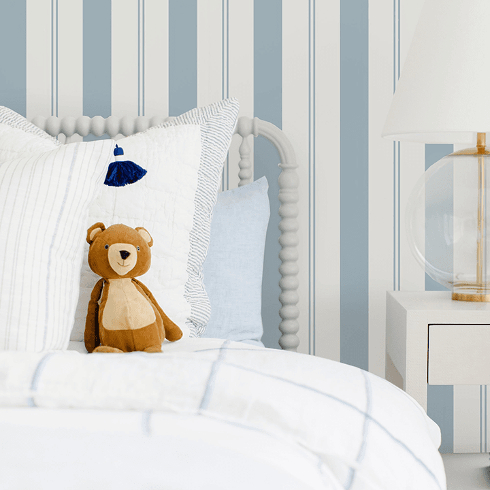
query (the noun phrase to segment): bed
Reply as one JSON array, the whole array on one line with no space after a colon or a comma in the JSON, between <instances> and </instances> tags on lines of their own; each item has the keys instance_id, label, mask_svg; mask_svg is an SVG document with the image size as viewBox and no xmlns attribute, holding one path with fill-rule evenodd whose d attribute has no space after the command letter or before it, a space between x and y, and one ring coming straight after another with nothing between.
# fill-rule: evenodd
<instances>
[{"instance_id":1,"label":"bed","mask_svg":"<svg viewBox=\"0 0 490 490\"><path fill-rule=\"evenodd\" d=\"M79 489L96 488L229 489L255 488L308 489L446 489L443 463L438 451L441 431L411 397L383 379L352 366L294 352L298 346L297 215L298 196L295 155L288 140L276 126L258 119L239 118L227 110L235 104L224 101L214 108L229 115L228 126L240 136L240 188L253 190L249 137L263 135L277 148L280 156L281 306L281 350L263 348L254 338L226 335L226 321L221 338L206 338L199 329L206 308L189 306L181 327L190 329L181 341L163 343L163 353L87 354L76 325L67 332L62 310L39 303L43 319L53 318L62 325L57 332L48 321L43 328L35 318L30 329L13 336L17 318L22 328L26 302L17 295L0 305L0 313L7 308L9 326L0 331L0 342L5 338L0 355L0 488ZM88 135L116 137L132 157L150 160L131 148L138 137L150 145L158 144L158 133L183 133L181 158L190 163L184 181L195 175L196 184L188 193L197 202L203 162L212 153L221 165L232 135L219 153L220 143L213 140L206 153L207 128L200 110L180 119L138 118L34 118L34 125L7 110L0 112L0 200L3 181L10 193L16 182L11 160L21 166L19 186L31 186L37 194L44 192L31 183L39 181L32 162L45 168L60 157L60 177L47 196L58 192L67 160L74 169L81 152L92 155L93 174L105 165L99 161L115 147L112 141L73 143ZM10 228L1 228L10 208L5 203L0 220L0 232L21 242L24 232L11 230L30 204L26 204L13 206ZM92 277L83 278L82 259L60 259L61 276L82 274L79 290L90 290ZM28 255L4 259L4 278L14 266L29 274ZM126 199L112 189L110 209L123 213ZM77 302L87 304L76 287L68 309L73 317ZM51 245L58 243L56 237L45 239L51 255L46 267L52 266L57 252ZM188 221L189 237L195 232L197 210L192 207ZM64 293L71 288L48 283L50 295ZM203 299L185 283L180 296ZM63 229L64 210L53 219L56 230ZM14 290L13 278L8 288L0 286L0 300ZM60 202L65 210L70 194L60 192ZM34 308L38 287L28 285ZM76 191L74 171L67 176L68 185ZM181 267L189 266L192 243ZM165 269L174 257L162 254ZM170 162L177 143L163 158ZM33 213L28 235L38 221ZM245 303L246 312L257 307L256 303ZM10 143L13 132L18 138L15 149ZM61 135L64 145L49 138ZM179 278L177 263L171 278ZM66 220L75 229L73 215ZM170 147L164 140L162 153ZM197 154L200 163L192 167ZM35 242L42 249L41 238Z\"/></svg>"}]
</instances>

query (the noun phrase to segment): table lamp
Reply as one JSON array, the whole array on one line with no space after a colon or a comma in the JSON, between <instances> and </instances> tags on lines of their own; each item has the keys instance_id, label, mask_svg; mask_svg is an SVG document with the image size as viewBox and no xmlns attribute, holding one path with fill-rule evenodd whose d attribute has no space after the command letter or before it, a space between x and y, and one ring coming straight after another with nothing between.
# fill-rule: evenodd
<instances>
[{"instance_id":1,"label":"table lamp","mask_svg":"<svg viewBox=\"0 0 490 490\"><path fill-rule=\"evenodd\" d=\"M430 167L417 183L409 199L406 215L407 230L410 247L417 260L432 278L450 289L454 300L490 302L490 263L489 256L490 218L486 215L490 204L489 173L489 161L490 149L486 147L486 137L490 130L490 64L486 57L490 54L490 0L426 0L391 104L382 135L393 140L429 143L464 144L470 147L448 155ZM437 234L437 252L428 259L425 255L427 226L431 235Z\"/></svg>"}]
</instances>

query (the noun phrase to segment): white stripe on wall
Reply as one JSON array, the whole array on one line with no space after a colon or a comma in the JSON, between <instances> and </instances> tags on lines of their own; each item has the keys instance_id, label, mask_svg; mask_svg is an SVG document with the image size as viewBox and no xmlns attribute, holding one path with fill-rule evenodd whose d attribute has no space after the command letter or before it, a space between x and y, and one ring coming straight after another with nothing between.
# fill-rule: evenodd
<instances>
[{"instance_id":1,"label":"white stripe on wall","mask_svg":"<svg viewBox=\"0 0 490 490\"><path fill-rule=\"evenodd\" d=\"M401 143L401 176L400 193L401 207L399 221L400 219L400 289L410 291L425 291L425 272L415 259L410 250L407 237L405 223L405 215L408 199L418 179L425 171L425 145L417 143L407 143Z\"/></svg>"},{"instance_id":2,"label":"white stripe on wall","mask_svg":"<svg viewBox=\"0 0 490 490\"><path fill-rule=\"evenodd\" d=\"M145 110L144 104L145 86L145 12L145 0L138 0L138 116L144 116Z\"/></svg>"},{"instance_id":3,"label":"white stripe on wall","mask_svg":"<svg viewBox=\"0 0 490 490\"><path fill-rule=\"evenodd\" d=\"M139 89L140 72L139 31L139 2L134 0L119 0L112 3L112 62L111 77L112 81L111 90L112 115L121 117L125 115L138 116L140 94Z\"/></svg>"},{"instance_id":4,"label":"white stripe on wall","mask_svg":"<svg viewBox=\"0 0 490 490\"><path fill-rule=\"evenodd\" d=\"M26 0L26 114L28 120L36 115L51 116L51 0Z\"/></svg>"},{"instance_id":5,"label":"white stripe on wall","mask_svg":"<svg viewBox=\"0 0 490 490\"><path fill-rule=\"evenodd\" d=\"M70 115L75 117L83 115L83 0L59 0L58 9L58 115L62 117Z\"/></svg>"},{"instance_id":6,"label":"white stripe on wall","mask_svg":"<svg viewBox=\"0 0 490 490\"><path fill-rule=\"evenodd\" d=\"M309 168L310 158L310 68L310 21L309 10L305 8L305 4L294 0L283 0L282 7L283 24L282 31L282 104L283 123L282 128L295 149L297 161L301 162L298 169L300 186L299 192L301 196L310 196ZM305 202L298 219L302 226L300 233L301 240L299 244L299 270L304 273L300 278L302 295L299 302L301 327L298 333L300 340L299 351L312 354L314 350L313 319L314 312L312 305L314 298L308 294L310 289L308 279L310 238L309 233L308 219L309 215L307 203Z\"/></svg>"},{"instance_id":7,"label":"white stripe on wall","mask_svg":"<svg viewBox=\"0 0 490 490\"><path fill-rule=\"evenodd\" d=\"M221 71L222 87L221 93L223 98L229 97L229 63L230 59L229 48L229 0L222 0L221 25L221 37L222 67ZM230 189L230 169L229 156L225 159L222 177L222 189L226 190Z\"/></svg>"},{"instance_id":8,"label":"white stripe on wall","mask_svg":"<svg viewBox=\"0 0 490 490\"><path fill-rule=\"evenodd\" d=\"M197 98L198 106L204 106L222 99L227 94L222 94L223 76L222 22L223 18L222 4L224 0L207 0L205 3L201 2L197 2Z\"/></svg>"},{"instance_id":9,"label":"white stripe on wall","mask_svg":"<svg viewBox=\"0 0 490 490\"><path fill-rule=\"evenodd\" d=\"M392 290L400 290L400 218L400 161L401 153L400 142L393 141L393 147L392 162L393 184L393 252L393 279ZM395 92L400 74L400 26L401 22L400 13L400 6L401 0L393 0L393 72L392 76L393 84L393 92Z\"/></svg>"},{"instance_id":10,"label":"white stripe on wall","mask_svg":"<svg viewBox=\"0 0 490 490\"><path fill-rule=\"evenodd\" d=\"M201 107L217 101L227 97L227 87L224 83L227 71L226 62L227 58L225 47L227 43L226 35L227 31L226 26L227 15L226 10L226 0L209 0L205 2L197 2L197 105ZM226 189L227 166L225 161L222 183L222 190Z\"/></svg>"},{"instance_id":11,"label":"white stripe on wall","mask_svg":"<svg viewBox=\"0 0 490 490\"><path fill-rule=\"evenodd\" d=\"M477 188L478 182L476 172L473 176L473 182L467 180L468 178L466 166L457 165L453 165L454 193L453 201L454 203L454 209L458 209L462 214L466 213L470 216L475 213L476 203L467 199L466 186L473 184ZM455 270L461 270L462 267L465 270L473 270L475 257L468 253L466 247L461 247L456 243L453 247L453 259L455 266ZM453 145L455 151L462 150L470 145ZM459 234L459 230L455 229L453 236L457 237ZM457 184L465 181L466 185L463 187ZM454 226L458 226L455 222Z\"/></svg>"},{"instance_id":12,"label":"white stripe on wall","mask_svg":"<svg viewBox=\"0 0 490 490\"><path fill-rule=\"evenodd\" d=\"M315 7L316 21L315 32L315 130L316 136L313 148L315 155L315 220L311 225L316 228L315 257L315 351L316 355L340 361L340 124L340 0L326 2L317 0ZM300 255L300 304L301 308L300 325L307 316L303 309L309 307L302 299L307 291L308 277L304 277L308 270L303 261L303 255ZM305 238L308 219L302 216L307 211L301 204L300 209L300 236ZM307 195L301 186L300 202ZM302 160L298 159L300 170L305 164ZM300 241L301 251L303 246Z\"/></svg>"},{"instance_id":13,"label":"white stripe on wall","mask_svg":"<svg viewBox=\"0 0 490 490\"><path fill-rule=\"evenodd\" d=\"M384 378L386 319L386 291L393 289L393 210L391 205L393 201L393 142L380 137L393 94L393 0L384 0L370 3L369 16L369 180L369 192L369 371Z\"/></svg>"},{"instance_id":14,"label":"white stripe on wall","mask_svg":"<svg viewBox=\"0 0 490 490\"><path fill-rule=\"evenodd\" d=\"M51 5L51 114L58 117L58 60L58 0L52 0Z\"/></svg>"},{"instance_id":15,"label":"white stripe on wall","mask_svg":"<svg viewBox=\"0 0 490 490\"><path fill-rule=\"evenodd\" d=\"M150 116L157 116L168 117L168 95L169 89L168 58L169 54L168 31L168 0L145 0L144 57L145 62L144 109L145 115Z\"/></svg>"},{"instance_id":16,"label":"white stripe on wall","mask_svg":"<svg viewBox=\"0 0 490 490\"><path fill-rule=\"evenodd\" d=\"M400 255L400 290L421 291L425 290L425 272L416 261L409 248L405 227L405 214L408 198L418 179L425 171L425 145L418 143L400 143L400 209L399 216L395 216L396 225L400 227L400 241L399 245ZM412 39L424 0L401 0L400 5L401 12L400 39L400 60L401 72Z\"/></svg>"},{"instance_id":17,"label":"white stripe on wall","mask_svg":"<svg viewBox=\"0 0 490 490\"><path fill-rule=\"evenodd\" d=\"M237 98L240 103L239 117L244 116L253 117L254 113L254 5L253 0L242 0L238 2L232 0L228 2L228 20L229 24L227 29L228 47L227 65L228 73L228 96ZM227 182L230 189L238 187L239 158L238 149L240 140L239 136L233 136L227 164L228 169ZM249 137L250 157L253 165L254 147L254 137Z\"/></svg>"}]
</instances>

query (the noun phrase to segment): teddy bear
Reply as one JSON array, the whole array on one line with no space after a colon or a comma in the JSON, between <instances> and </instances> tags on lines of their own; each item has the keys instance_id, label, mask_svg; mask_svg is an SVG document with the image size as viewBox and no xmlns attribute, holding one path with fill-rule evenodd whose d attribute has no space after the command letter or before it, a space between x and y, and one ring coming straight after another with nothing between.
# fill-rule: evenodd
<instances>
[{"instance_id":1,"label":"teddy bear","mask_svg":"<svg viewBox=\"0 0 490 490\"><path fill-rule=\"evenodd\" d=\"M151 262L151 253L150 248L154 243L149 231L141 227L134 228L121 224L112 225L106 229L104 223L98 222L88 229L86 238L89 245L88 263L91 269L102 278L96 284L91 294L86 320L84 338L86 348L88 352L129 352L133 351L160 352L163 340L176 341L183 336L180 327L169 319L146 286L134 278L148 272Z\"/></svg>"}]
</instances>

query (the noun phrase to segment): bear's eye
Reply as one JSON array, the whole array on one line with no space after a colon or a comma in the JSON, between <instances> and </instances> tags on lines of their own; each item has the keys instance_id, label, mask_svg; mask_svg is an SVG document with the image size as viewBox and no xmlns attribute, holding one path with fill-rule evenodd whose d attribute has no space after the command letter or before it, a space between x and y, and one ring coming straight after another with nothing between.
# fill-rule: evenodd
<instances>
[{"instance_id":1,"label":"bear's eye","mask_svg":"<svg viewBox=\"0 0 490 490\"><path fill-rule=\"evenodd\" d=\"M140 247L138 245L137 250L138 251L140 251Z\"/></svg>"},{"instance_id":2,"label":"bear's eye","mask_svg":"<svg viewBox=\"0 0 490 490\"><path fill-rule=\"evenodd\" d=\"M109 247L109 246L107 243L105 246L105 249L108 249Z\"/></svg>"}]
</instances>

